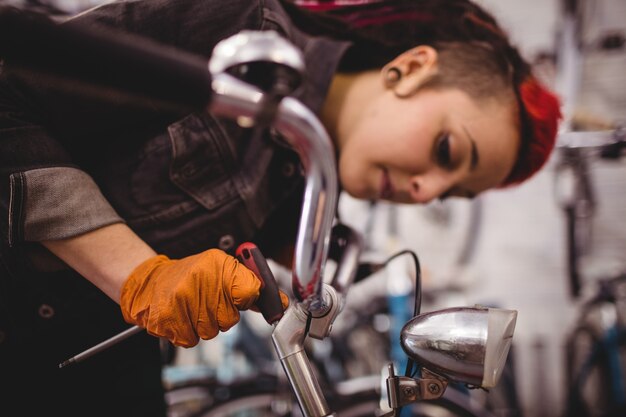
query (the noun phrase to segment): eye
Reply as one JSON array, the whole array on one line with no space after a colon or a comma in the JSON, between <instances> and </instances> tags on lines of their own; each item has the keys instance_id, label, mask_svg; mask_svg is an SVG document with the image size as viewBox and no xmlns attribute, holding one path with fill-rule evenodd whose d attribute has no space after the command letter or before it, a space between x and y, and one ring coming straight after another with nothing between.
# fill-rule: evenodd
<instances>
[{"instance_id":1,"label":"eye","mask_svg":"<svg viewBox=\"0 0 626 417\"><path fill-rule=\"evenodd\" d=\"M450 143L450 139L449 134L445 133L440 136L437 141L435 149L435 155L437 162L441 165L445 167L451 167L452 159L451 161Z\"/></svg>"}]
</instances>

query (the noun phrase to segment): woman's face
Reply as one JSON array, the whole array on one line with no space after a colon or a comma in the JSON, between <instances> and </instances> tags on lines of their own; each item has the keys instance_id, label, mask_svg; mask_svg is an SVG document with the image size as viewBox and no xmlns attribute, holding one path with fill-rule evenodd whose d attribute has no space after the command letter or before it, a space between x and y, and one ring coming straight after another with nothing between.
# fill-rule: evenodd
<instances>
[{"instance_id":1,"label":"woman's face","mask_svg":"<svg viewBox=\"0 0 626 417\"><path fill-rule=\"evenodd\" d=\"M423 89L409 97L399 98L389 89L368 102L351 128L339 145L339 176L343 188L354 197L366 199L381 199L403 203L426 203L436 198L449 196L472 197L503 182L511 170L516 159L520 141L516 121L516 110L512 104L507 105L495 100L475 101L459 89L447 89L441 90Z\"/></svg>"}]
</instances>

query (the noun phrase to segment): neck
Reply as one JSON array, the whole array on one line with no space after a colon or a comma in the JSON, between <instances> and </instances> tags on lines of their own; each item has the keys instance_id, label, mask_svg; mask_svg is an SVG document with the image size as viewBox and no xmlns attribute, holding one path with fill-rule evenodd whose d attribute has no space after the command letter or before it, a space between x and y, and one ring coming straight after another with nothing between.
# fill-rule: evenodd
<instances>
[{"instance_id":1,"label":"neck","mask_svg":"<svg viewBox=\"0 0 626 417\"><path fill-rule=\"evenodd\" d=\"M328 94L321 112L321 120L331 137L337 149L340 150L363 113L362 111L365 105L370 102L372 98L384 89L379 77L379 71L372 70L349 74L337 73L334 77Z\"/></svg>"}]
</instances>

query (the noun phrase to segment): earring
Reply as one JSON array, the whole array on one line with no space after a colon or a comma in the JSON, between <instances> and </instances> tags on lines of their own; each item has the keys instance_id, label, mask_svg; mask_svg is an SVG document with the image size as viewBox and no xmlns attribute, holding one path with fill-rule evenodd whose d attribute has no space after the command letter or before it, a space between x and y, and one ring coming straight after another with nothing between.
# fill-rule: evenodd
<instances>
[{"instance_id":1,"label":"earring","mask_svg":"<svg viewBox=\"0 0 626 417\"><path fill-rule=\"evenodd\" d=\"M384 81L386 86L388 88L392 87L399 82L402 77L402 74L400 70L396 67L392 66L387 69L385 73L385 77Z\"/></svg>"}]
</instances>

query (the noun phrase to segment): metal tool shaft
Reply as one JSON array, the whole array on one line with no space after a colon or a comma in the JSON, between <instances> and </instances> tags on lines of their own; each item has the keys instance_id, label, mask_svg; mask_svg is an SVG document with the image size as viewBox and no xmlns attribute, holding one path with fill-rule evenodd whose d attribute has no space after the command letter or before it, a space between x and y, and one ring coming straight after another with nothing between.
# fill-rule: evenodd
<instances>
[{"instance_id":1,"label":"metal tool shaft","mask_svg":"<svg viewBox=\"0 0 626 417\"><path fill-rule=\"evenodd\" d=\"M144 329L138 326L134 326L98 344L59 364L59 368L62 368L74 363L80 362L111 346L116 344L125 339L144 330Z\"/></svg>"}]
</instances>

